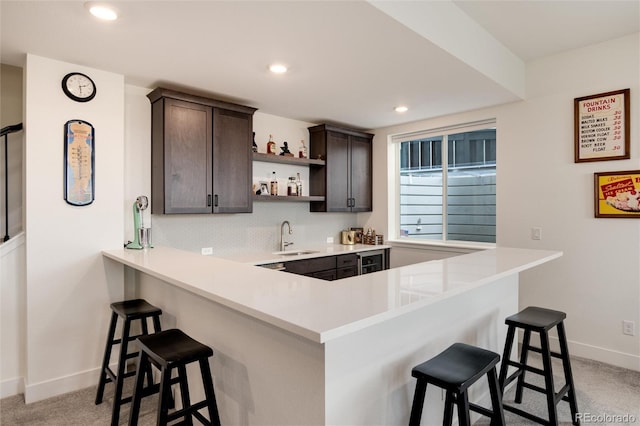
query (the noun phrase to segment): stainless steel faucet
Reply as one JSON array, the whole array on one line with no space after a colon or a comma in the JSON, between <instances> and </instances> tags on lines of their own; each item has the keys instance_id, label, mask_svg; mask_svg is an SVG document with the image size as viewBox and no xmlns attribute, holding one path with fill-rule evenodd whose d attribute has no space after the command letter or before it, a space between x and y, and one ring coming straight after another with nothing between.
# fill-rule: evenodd
<instances>
[{"instance_id":1,"label":"stainless steel faucet","mask_svg":"<svg viewBox=\"0 0 640 426\"><path fill-rule=\"evenodd\" d=\"M284 237L284 232L285 224L288 228L288 233L292 235L293 231L289 221L284 220L281 225L280 242L280 251L285 251L287 246L293 245L293 242L285 242Z\"/></svg>"}]
</instances>

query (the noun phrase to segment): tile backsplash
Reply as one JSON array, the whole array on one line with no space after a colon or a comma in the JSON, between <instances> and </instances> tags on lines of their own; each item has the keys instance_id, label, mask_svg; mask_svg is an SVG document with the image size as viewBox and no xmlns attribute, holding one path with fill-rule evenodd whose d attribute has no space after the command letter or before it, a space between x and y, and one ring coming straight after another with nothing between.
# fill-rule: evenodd
<instances>
[{"instance_id":1,"label":"tile backsplash","mask_svg":"<svg viewBox=\"0 0 640 426\"><path fill-rule=\"evenodd\" d=\"M279 251L280 229L281 221L288 220L292 226L293 234L287 236L287 241L294 241L294 248L301 249L308 246L326 243L327 237L334 237L334 242L339 243L340 231L357 225L355 213L309 213L309 204L304 202L270 202L265 201L253 203L253 213L247 214L152 215L152 238L154 244L169 246L199 253L203 247L212 247L214 255L225 255L248 251Z\"/></svg>"}]
</instances>

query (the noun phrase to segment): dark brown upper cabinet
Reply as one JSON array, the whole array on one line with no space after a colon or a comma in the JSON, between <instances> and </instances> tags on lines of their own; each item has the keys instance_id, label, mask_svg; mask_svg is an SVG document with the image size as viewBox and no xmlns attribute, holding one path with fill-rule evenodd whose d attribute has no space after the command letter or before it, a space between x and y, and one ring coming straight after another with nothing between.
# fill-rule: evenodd
<instances>
[{"instance_id":1,"label":"dark brown upper cabinet","mask_svg":"<svg viewBox=\"0 0 640 426\"><path fill-rule=\"evenodd\" d=\"M310 207L311 212L364 212L372 210L372 134L362 132L346 128L323 124L309 128L310 136L310 157L324 159L327 164L323 167L310 167L310 190L315 194L325 194L325 201L312 201Z\"/></svg>"},{"instance_id":2,"label":"dark brown upper cabinet","mask_svg":"<svg viewBox=\"0 0 640 426\"><path fill-rule=\"evenodd\" d=\"M199 96L158 88L147 95L152 104L152 139L151 206L153 214L238 213L252 212L252 118L256 109Z\"/></svg>"}]
</instances>

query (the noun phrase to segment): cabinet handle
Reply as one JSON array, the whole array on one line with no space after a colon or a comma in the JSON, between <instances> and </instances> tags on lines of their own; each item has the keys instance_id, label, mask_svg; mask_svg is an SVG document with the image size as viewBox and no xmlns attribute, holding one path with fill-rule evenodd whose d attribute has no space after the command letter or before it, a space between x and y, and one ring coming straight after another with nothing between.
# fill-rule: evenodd
<instances>
[{"instance_id":1,"label":"cabinet handle","mask_svg":"<svg viewBox=\"0 0 640 426\"><path fill-rule=\"evenodd\" d=\"M214 196L214 207L218 207L218 196L216 193Z\"/></svg>"},{"instance_id":2,"label":"cabinet handle","mask_svg":"<svg viewBox=\"0 0 640 426\"><path fill-rule=\"evenodd\" d=\"M207 205L209 208L212 204L212 198L211 194L208 194L207 197Z\"/></svg>"}]
</instances>

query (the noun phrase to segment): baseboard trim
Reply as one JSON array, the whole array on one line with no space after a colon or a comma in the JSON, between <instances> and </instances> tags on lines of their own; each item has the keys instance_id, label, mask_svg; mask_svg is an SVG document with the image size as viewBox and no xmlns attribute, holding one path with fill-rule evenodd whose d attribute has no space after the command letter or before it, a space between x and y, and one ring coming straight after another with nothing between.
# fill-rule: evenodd
<instances>
[{"instance_id":1,"label":"baseboard trim","mask_svg":"<svg viewBox=\"0 0 640 426\"><path fill-rule=\"evenodd\" d=\"M597 361L623 368L640 372L640 355L629 354L578 342L568 340L569 351L570 355Z\"/></svg>"},{"instance_id":2,"label":"baseboard trim","mask_svg":"<svg viewBox=\"0 0 640 426\"><path fill-rule=\"evenodd\" d=\"M24 393L25 385L23 376L11 379L3 380L0 384L0 399L21 394Z\"/></svg>"},{"instance_id":3,"label":"baseboard trim","mask_svg":"<svg viewBox=\"0 0 640 426\"><path fill-rule=\"evenodd\" d=\"M83 389L97 385L99 378L100 367L94 369L88 370L70 375L37 383L26 385L24 391L25 403L28 404L63 394Z\"/></svg>"},{"instance_id":4,"label":"baseboard trim","mask_svg":"<svg viewBox=\"0 0 640 426\"><path fill-rule=\"evenodd\" d=\"M636 355L612 350L583 343L567 339L567 343L569 347L569 354L573 357L578 357L600 362L618 367L640 372L640 354ZM552 350L559 351L559 342L556 336L549 335L550 346ZM519 330L518 340L520 345L522 344L522 330Z\"/></svg>"}]
</instances>

